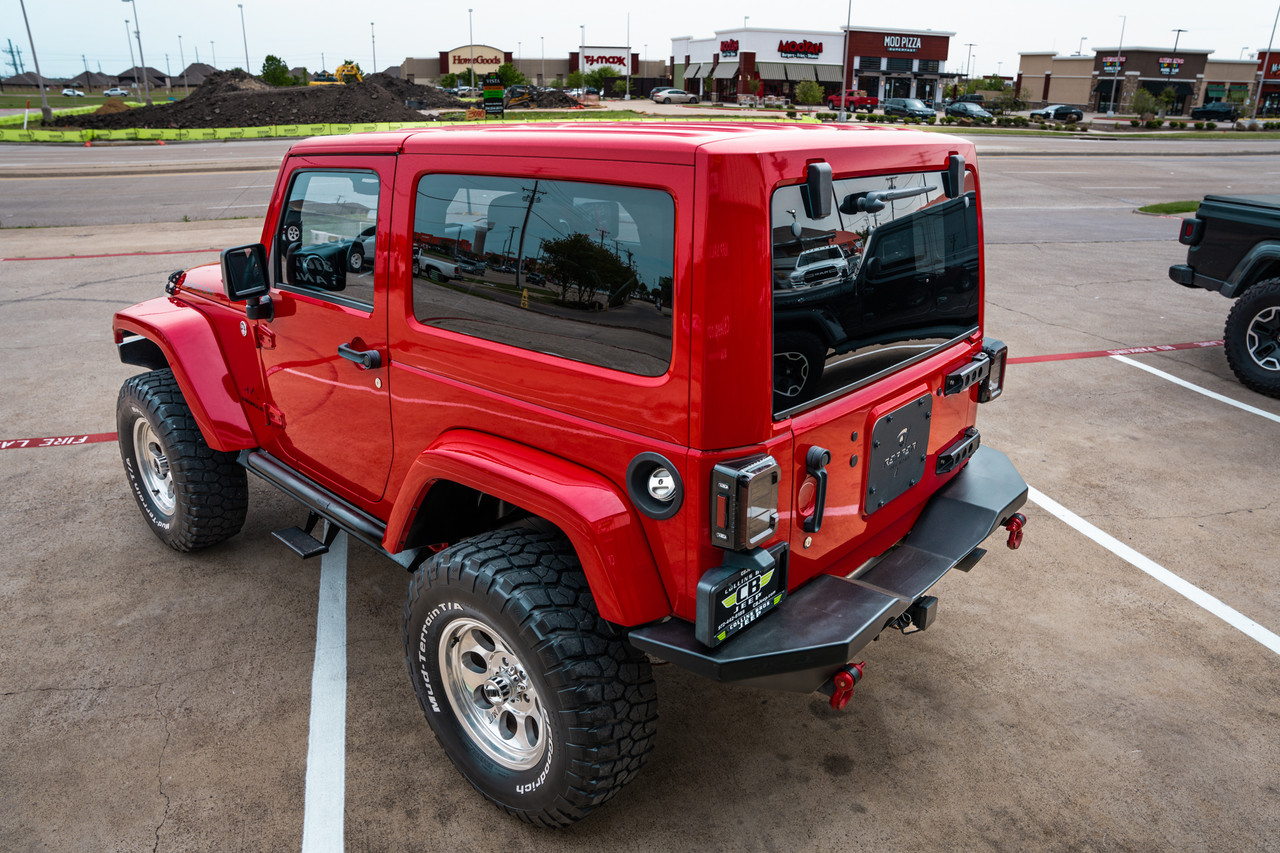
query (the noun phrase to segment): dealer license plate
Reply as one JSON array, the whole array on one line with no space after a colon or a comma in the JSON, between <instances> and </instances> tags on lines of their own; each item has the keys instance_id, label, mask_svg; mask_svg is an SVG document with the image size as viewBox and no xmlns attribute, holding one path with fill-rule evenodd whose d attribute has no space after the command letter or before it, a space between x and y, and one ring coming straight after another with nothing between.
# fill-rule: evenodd
<instances>
[{"instance_id":1,"label":"dealer license plate","mask_svg":"<svg viewBox=\"0 0 1280 853\"><path fill-rule=\"evenodd\" d=\"M715 647L777 606L786 596L787 545L781 544L768 549L757 549L751 552L725 552L725 564L704 574L698 585L695 637L706 646Z\"/></svg>"}]
</instances>

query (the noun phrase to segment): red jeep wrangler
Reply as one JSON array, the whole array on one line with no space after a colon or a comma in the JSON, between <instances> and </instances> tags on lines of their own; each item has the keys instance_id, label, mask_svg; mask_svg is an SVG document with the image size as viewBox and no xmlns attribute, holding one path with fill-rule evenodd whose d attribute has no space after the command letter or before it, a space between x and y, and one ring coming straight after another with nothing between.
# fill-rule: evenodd
<instances>
[{"instance_id":1,"label":"red jeep wrangler","mask_svg":"<svg viewBox=\"0 0 1280 853\"><path fill-rule=\"evenodd\" d=\"M657 714L649 654L716 680L828 695L842 708L862 672L859 651L886 628L925 630L938 612L930 588L953 567L968 571L985 552L978 545L1001 525L1018 541L1027 486L1003 454L980 445L975 409L1001 393L1007 349L982 335L981 209L972 144L946 136L890 129L785 125L567 124L424 130L306 140L292 147L281 168L260 244L225 250L221 262L173 274L165 295L117 313L113 325L122 360L150 369L124 383L117 411L126 477L153 533L180 552L208 547L237 533L246 515L246 471L281 488L309 510L308 525L276 534L305 557L326 549L311 533L320 518L413 571L401 628L410 680L433 731L460 772L493 803L533 824L569 825L611 797L640 770L654 744ZM455 278L425 276L422 259L433 254L458 270Z\"/></svg>"}]
</instances>

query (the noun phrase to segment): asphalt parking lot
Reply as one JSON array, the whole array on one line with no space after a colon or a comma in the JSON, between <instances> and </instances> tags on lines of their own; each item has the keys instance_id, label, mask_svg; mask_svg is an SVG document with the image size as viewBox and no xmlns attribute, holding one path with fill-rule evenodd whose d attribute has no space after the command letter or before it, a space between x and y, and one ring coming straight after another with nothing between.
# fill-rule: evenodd
<instances>
[{"instance_id":1,"label":"asphalt parking lot","mask_svg":"<svg viewBox=\"0 0 1280 853\"><path fill-rule=\"evenodd\" d=\"M403 671L398 620L408 578L401 568L353 544L346 576L344 715L337 771L316 782L313 724L319 573L268 536L302 519L293 503L251 477L249 521L240 536L197 556L175 555L148 533L126 488L115 443L108 440L119 383L138 371L115 360L109 329L113 310L159 294L169 271L216 259L216 249L258 239L259 220L215 218L140 227L137 200L173 195L174 175L145 175L164 158L217 149L117 149L129 178L75 177L75 157L102 157L95 149L30 151L35 177L7 177L0 159L0 223L44 203L61 228L0 228L0 320L7 360L0 423L0 850L289 850L301 847L305 826L341 826L341 837L311 835L318 849L775 850L1255 850L1280 849L1280 564L1275 556L1280 519L1273 469L1280 440L1280 404L1237 384L1218 345L1229 301L1170 283L1165 270L1185 257L1173 219L1136 215L1135 206L1222 191L1280 192L1280 143L1199 155L1205 145L1075 149L1066 140L1012 151L997 137L982 156L989 335L1005 340L1016 360L1078 353L1079 357L1013 363L1003 398L978 412L983 441L1008 453L1034 490L1022 549L993 548L973 572L943 578L938 624L918 636L888 635L867 650L867 675L846 711L833 712L822 698L715 686L668 665L656 669L661 712L659 743L642 776L600 811L568 831L535 830L504 817L471 790L431 738ZM258 158L233 170L236 198L250 217L270 192L273 149L224 147L229 156ZM228 198L231 177L194 163L180 170L187 202ZM85 211L57 203L84 191L102 201ZM311 797L322 780L334 806ZM5 149L9 164L29 150Z\"/></svg>"}]
</instances>

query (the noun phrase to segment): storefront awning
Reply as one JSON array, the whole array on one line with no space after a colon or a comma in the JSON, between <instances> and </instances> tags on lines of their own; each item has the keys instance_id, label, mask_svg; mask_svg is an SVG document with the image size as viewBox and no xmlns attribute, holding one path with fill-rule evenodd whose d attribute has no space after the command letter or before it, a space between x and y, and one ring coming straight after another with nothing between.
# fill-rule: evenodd
<instances>
[{"instance_id":1,"label":"storefront awning","mask_svg":"<svg viewBox=\"0 0 1280 853\"><path fill-rule=\"evenodd\" d=\"M762 79L782 81L786 80L786 71L784 63L776 62L757 62L756 67L757 71Z\"/></svg>"},{"instance_id":2,"label":"storefront awning","mask_svg":"<svg viewBox=\"0 0 1280 853\"><path fill-rule=\"evenodd\" d=\"M1100 79L1092 92L1110 96L1113 89L1113 85L1116 81L1110 78L1106 79Z\"/></svg>"},{"instance_id":3,"label":"storefront awning","mask_svg":"<svg viewBox=\"0 0 1280 853\"><path fill-rule=\"evenodd\" d=\"M1182 81L1150 80L1142 80L1141 86L1154 95L1159 96L1165 89L1170 87L1174 88L1176 95L1180 97L1190 96L1193 92L1192 84Z\"/></svg>"},{"instance_id":4,"label":"storefront awning","mask_svg":"<svg viewBox=\"0 0 1280 853\"><path fill-rule=\"evenodd\" d=\"M1219 98L1224 98L1226 94L1226 86L1223 84L1208 84L1206 88L1206 97Z\"/></svg>"},{"instance_id":5,"label":"storefront awning","mask_svg":"<svg viewBox=\"0 0 1280 853\"><path fill-rule=\"evenodd\" d=\"M814 70L814 66L805 64L793 63L783 63L789 81L794 82L809 80L812 81L817 79Z\"/></svg>"},{"instance_id":6,"label":"storefront awning","mask_svg":"<svg viewBox=\"0 0 1280 853\"><path fill-rule=\"evenodd\" d=\"M834 65L818 65L814 66L816 73L818 82L839 83L841 79L842 66Z\"/></svg>"},{"instance_id":7,"label":"storefront awning","mask_svg":"<svg viewBox=\"0 0 1280 853\"><path fill-rule=\"evenodd\" d=\"M721 63L716 67L712 76L716 79L731 79L738 71L739 65L736 63Z\"/></svg>"},{"instance_id":8,"label":"storefront awning","mask_svg":"<svg viewBox=\"0 0 1280 853\"><path fill-rule=\"evenodd\" d=\"M695 79L701 77L701 63L692 63L686 67L683 75L684 79Z\"/></svg>"}]
</instances>

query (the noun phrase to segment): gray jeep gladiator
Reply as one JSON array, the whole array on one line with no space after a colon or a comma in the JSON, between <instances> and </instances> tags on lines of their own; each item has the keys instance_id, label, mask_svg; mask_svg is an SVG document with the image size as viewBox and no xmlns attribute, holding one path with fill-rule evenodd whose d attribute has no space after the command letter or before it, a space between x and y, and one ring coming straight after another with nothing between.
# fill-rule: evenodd
<instances>
[{"instance_id":1,"label":"gray jeep gladiator","mask_svg":"<svg viewBox=\"0 0 1280 853\"><path fill-rule=\"evenodd\" d=\"M1267 396L1280 397L1280 195L1234 196L1206 195L1194 216L1183 219L1179 241L1189 247L1187 263L1170 266L1169 278L1187 287L1199 287L1235 300L1225 324L1224 346L1228 364L1242 384Z\"/></svg>"}]
</instances>

